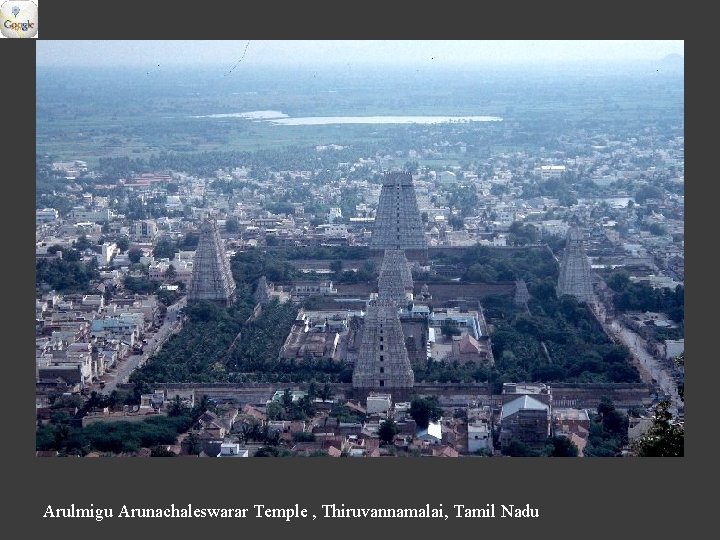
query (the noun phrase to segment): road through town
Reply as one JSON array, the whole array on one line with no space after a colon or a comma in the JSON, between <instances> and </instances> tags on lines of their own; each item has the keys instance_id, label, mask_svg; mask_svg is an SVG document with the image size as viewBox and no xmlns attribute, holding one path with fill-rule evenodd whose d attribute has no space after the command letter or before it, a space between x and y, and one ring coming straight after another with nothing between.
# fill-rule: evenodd
<instances>
[{"instance_id":1,"label":"road through town","mask_svg":"<svg viewBox=\"0 0 720 540\"><path fill-rule=\"evenodd\" d=\"M143 346L143 353L138 355L132 354L123 360L120 361L114 373L105 374L105 386L99 391L103 394L109 394L116 389L118 384L126 383L131 373L138 367L143 365L167 340L172 334L180 330L182 326L182 320L179 311L185 307L186 303L186 297L183 297L177 302L168 307L164 322L157 332L153 334L148 338L148 342Z\"/></svg>"},{"instance_id":2,"label":"road through town","mask_svg":"<svg viewBox=\"0 0 720 540\"><path fill-rule=\"evenodd\" d=\"M617 321L613 320L608 327L612 334L629 348L631 352L636 359L639 367L647 373L659 386L662 392L671 398L672 406L670 410L673 415L677 415L678 408L682 406L682 401L679 396L676 382L672 376L646 349L646 342L640 336Z\"/></svg>"}]
</instances>

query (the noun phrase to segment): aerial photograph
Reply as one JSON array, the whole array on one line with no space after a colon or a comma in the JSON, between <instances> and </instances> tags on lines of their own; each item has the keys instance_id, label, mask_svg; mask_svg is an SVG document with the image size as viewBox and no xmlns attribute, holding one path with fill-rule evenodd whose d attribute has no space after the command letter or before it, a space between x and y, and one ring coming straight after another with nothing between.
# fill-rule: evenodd
<instances>
[{"instance_id":1,"label":"aerial photograph","mask_svg":"<svg viewBox=\"0 0 720 540\"><path fill-rule=\"evenodd\" d=\"M639 40L573 41L280 41L41 41L36 46L36 172L35 321L36 457L447 457L684 457L684 42Z\"/></svg>"}]
</instances>

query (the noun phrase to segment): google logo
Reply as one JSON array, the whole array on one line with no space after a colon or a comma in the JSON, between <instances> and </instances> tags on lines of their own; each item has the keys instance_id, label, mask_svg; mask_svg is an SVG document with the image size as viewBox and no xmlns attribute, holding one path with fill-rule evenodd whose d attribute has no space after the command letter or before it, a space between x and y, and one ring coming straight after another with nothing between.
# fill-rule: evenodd
<instances>
[{"instance_id":1,"label":"google logo","mask_svg":"<svg viewBox=\"0 0 720 540\"><path fill-rule=\"evenodd\" d=\"M0 0L0 34L7 38L32 38L36 36L38 31L38 9L35 2L28 0Z\"/></svg>"},{"instance_id":2,"label":"google logo","mask_svg":"<svg viewBox=\"0 0 720 540\"><path fill-rule=\"evenodd\" d=\"M13 30L18 31L22 31L24 32L34 28L35 24L29 21L20 23L13 22L9 20L5 20L3 24L4 27Z\"/></svg>"}]
</instances>

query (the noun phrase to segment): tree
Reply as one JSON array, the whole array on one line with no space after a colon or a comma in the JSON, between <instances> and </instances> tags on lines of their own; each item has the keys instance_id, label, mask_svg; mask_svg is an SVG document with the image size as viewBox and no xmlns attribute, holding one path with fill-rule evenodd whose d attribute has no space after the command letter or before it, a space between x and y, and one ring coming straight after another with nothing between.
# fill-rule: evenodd
<instances>
[{"instance_id":1,"label":"tree","mask_svg":"<svg viewBox=\"0 0 720 540\"><path fill-rule=\"evenodd\" d=\"M177 278L177 272L173 264L170 264L164 274L164 277L168 280L172 281L176 276Z\"/></svg>"},{"instance_id":2,"label":"tree","mask_svg":"<svg viewBox=\"0 0 720 540\"><path fill-rule=\"evenodd\" d=\"M177 394L168 407L168 416L172 417L176 416L180 416L188 412L188 407L185 406L181 400L180 396Z\"/></svg>"},{"instance_id":3,"label":"tree","mask_svg":"<svg viewBox=\"0 0 720 540\"><path fill-rule=\"evenodd\" d=\"M657 236L662 236L668 233L665 227L658 223L651 223L648 228L649 232L654 235Z\"/></svg>"},{"instance_id":4,"label":"tree","mask_svg":"<svg viewBox=\"0 0 720 540\"><path fill-rule=\"evenodd\" d=\"M153 252L155 258L158 259L166 258L168 259L172 259L176 250L174 244L170 239L166 238L161 238L155 246Z\"/></svg>"},{"instance_id":5,"label":"tree","mask_svg":"<svg viewBox=\"0 0 720 540\"><path fill-rule=\"evenodd\" d=\"M116 244L120 252L124 252L128 250L129 246L129 239L125 236L121 236L116 242Z\"/></svg>"},{"instance_id":6,"label":"tree","mask_svg":"<svg viewBox=\"0 0 720 540\"><path fill-rule=\"evenodd\" d=\"M329 400L333 397L333 393L332 388L328 385L330 384L325 383L323 387L318 392L318 397L324 401Z\"/></svg>"},{"instance_id":7,"label":"tree","mask_svg":"<svg viewBox=\"0 0 720 540\"><path fill-rule=\"evenodd\" d=\"M333 260L330 264L329 266L330 270L336 274L338 274L342 272L343 266L343 261L338 259L339 260Z\"/></svg>"},{"instance_id":8,"label":"tree","mask_svg":"<svg viewBox=\"0 0 720 540\"><path fill-rule=\"evenodd\" d=\"M588 441L583 454L589 457L609 457L620 456L622 449L627 443L628 416L617 410L610 399L603 397L597 408L597 414L593 415L590 426Z\"/></svg>"},{"instance_id":9,"label":"tree","mask_svg":"<svg viewBox=\"0 0 720 540\"><path fill-rule=\"evenodd\" d=\"M461 330L455 325L451 322L446 320L441 326L441 331L443 335L449 338L453 336L461 335Z\"/></svg>"},{"instance_id":10,"label":"tree","mask_svg":"<svg viewBox=\"0 0 720 540\"><path fill-rule=\"evenodd\" d=\"M669 411L670 403L667 399L658 404L655 408L652 424L649 430L633 445L633 449L636 455L642 457L680 457L684 456L684 426L676 422L672 422L673 416Z\"/></svg>"},{"instance_id":11,"label":"tree","mask_svg":"<svg viewBox=\"0 0 720 540\"><path fill-rule=\"evenodd\" d=\"M571 440L564 436L554 436L547 439L549 440L545 450L545 455L552 457L578 457L578 448Z\"/></svg>"},{"instance_id":12,"label":"tree","mask_svg":"<svg viewBox=\"0 0 720 540\"><path fill-rule=\"evenodd\" d=\"M643 204L649 199L658 199L662 198L663 193L661 189L655 186L646 185L639 188L635 194L634 199L638 204Z\"/></svg>"},{"instance_id":13,"label":"tree","mask_svg":"<svg viewBox=\"0 0 720 540\"><path fill-rule=\"evenodd\" d=\"M389 418L380 424L378 431L378 435L381 441L386 444L389 444L393 442L395 436L398 432L398 428L396 422L392 419Z\"/></svg>"},{"instance_id":14,"label":"tree","mask_svg":"<svg viewBox=\"0 0 720 540\"><path fill-rule=\"evenodd\" d=\"M538 452L529 447L523 442L513 438L503 449L503 454L508 456L515 457L536 457L540 454Z\"/></svg>"},{"instance_id":15,"label":"tree","mask_svg":"<svg viewBox=\"0 0 720 540\"><path fill-rule=\"evenodd\" d=\"M612 401L608 397L603 397L597 407L597 411L601 418L604 430L612 436L618 437L624 445L627 441L627 433L629 422L628 417L623 413L616 410Z\"/></svg>"},{"instance_id":16,"label":"tree","mask_svg":"<svg viewBox=\"0 0 720 540\"><path fill-rule=\"evenodd\" d=\"M442 416L442 409L439 405L438 399L435 395L430 397L422 398L417 397L412 400L410 410L410 415L415 421L419 428L424 429L428 427L430 421L437 422Z\"/></svg>"},{"instance_id":17,"label":"tree","mask_svg":"<svg viewBox=\"0 0 720 540\"><path fill-rule=\"evenodd\" d=\"M464 221L462 217L460 216L455 215L451 215L448 220L448 224L455 230L462 230L464 226Z\"/></svg>"},{"instance_id":18,"label":"tree","mask_svg":"<svg viewBox=\"0 0 720 540\"><path fill-rule=\"evenodd\" d=\"M284 410L283 406L279 403L274 401L269 404L268 405L266 410L268 418L271 420L282 420L284 415Z\"/></svg>"},{"instance_id":19,"label":"tree","mask_svg":"<svg viewBox=\"0 0 720 540\"><path fill-rule=\"evenodd\" d=\"M128 250L128 257L131 263L135 264L139 263L143 255L143 251L140 248L134 247Z\"/></svg>"},{"instance_id":20,"label":"tree","mask_svg":"<svg viewBox=\"0 0 720 540\"><path fill-rule=\"evenodd\" d=\"M151 453L151 457L176 457L175 452L169 451L165 446L159 445L152 448Z\"/></svg>"},{"instance_id":21,"label":"tree","mask_svg":"<svg viewBox=\"0 0 720 540\"><path fill-rule=\"evenodd\" d=\"M89 248L91 244L86 235L83 234L78 238L74 244L74 247L78 250L82 252Z\"/></svg>"},{"instance_id":22,"label":"tree","mask_svg":"<svg viewBox=\"0 0 720 540\"><path fill-rule=\"evenodd\" d=\"M240 228L238 219L234 217L228 217L226 221L225 226L226 232L231 233L235 233L239 232Z\"/></svg>"}]
</instances>

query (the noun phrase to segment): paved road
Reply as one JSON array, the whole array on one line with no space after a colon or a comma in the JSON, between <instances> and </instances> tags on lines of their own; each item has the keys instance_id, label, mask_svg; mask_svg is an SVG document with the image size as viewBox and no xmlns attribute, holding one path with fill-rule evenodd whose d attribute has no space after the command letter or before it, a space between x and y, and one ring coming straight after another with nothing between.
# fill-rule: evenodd
<instances>
[{"instance_id":1,"label":"paved road","mask_svg":"<svg viewBox=\"0 0 720 540\"><path fill-rule=\"evenodd\" d=\"M606 312L604 306L600 303L594 303L592 307L593 312L607 333L627 346L632 354L643 381L649 384L657 384L663 393L671 397L671 405L670 412L676 415L679 407L683 407L683 403L679 396L676 382L673 376L654 356L647 351L646 342L641 336L613 317L609 323L606 318Z\"/></svg>"},{"instance_id":2,"label":"paved road","mask_svg":"<svg viewBox=\"0 0 720 540\"><path fill-rule=\"evenodd\" d=\"M170 335L181 328L182 324L178 311L186 306L186 297L183 297L176 303L168 307L165 319L162 325L155 334L148 338L148 343L143 346L144 351L143 354L137 355L132 354L120 362L115 371L105 376L105 386L100 392L107 395L111 393L115 389L118 384L126 383L130 375L137 367L141 366L163 345Z\"/></svg>"},{"instance_id":3,"label":"paved road","mask_svg":"<svg viewBox=\"0 0 720 540\"><path fill-rule=\"evenodd\" d=\"M628 347L636 359L639 367L652 377L657 383L663 392L671 397L672 405L670 411L673 415L677 415L678 407L683 405L682 401L679 396L676 382L672 376L652 355L648 353L645 347L647 343L640 336L617 321L613 320L608 329L621 341Z\"/></svg>"}]
</instances>

